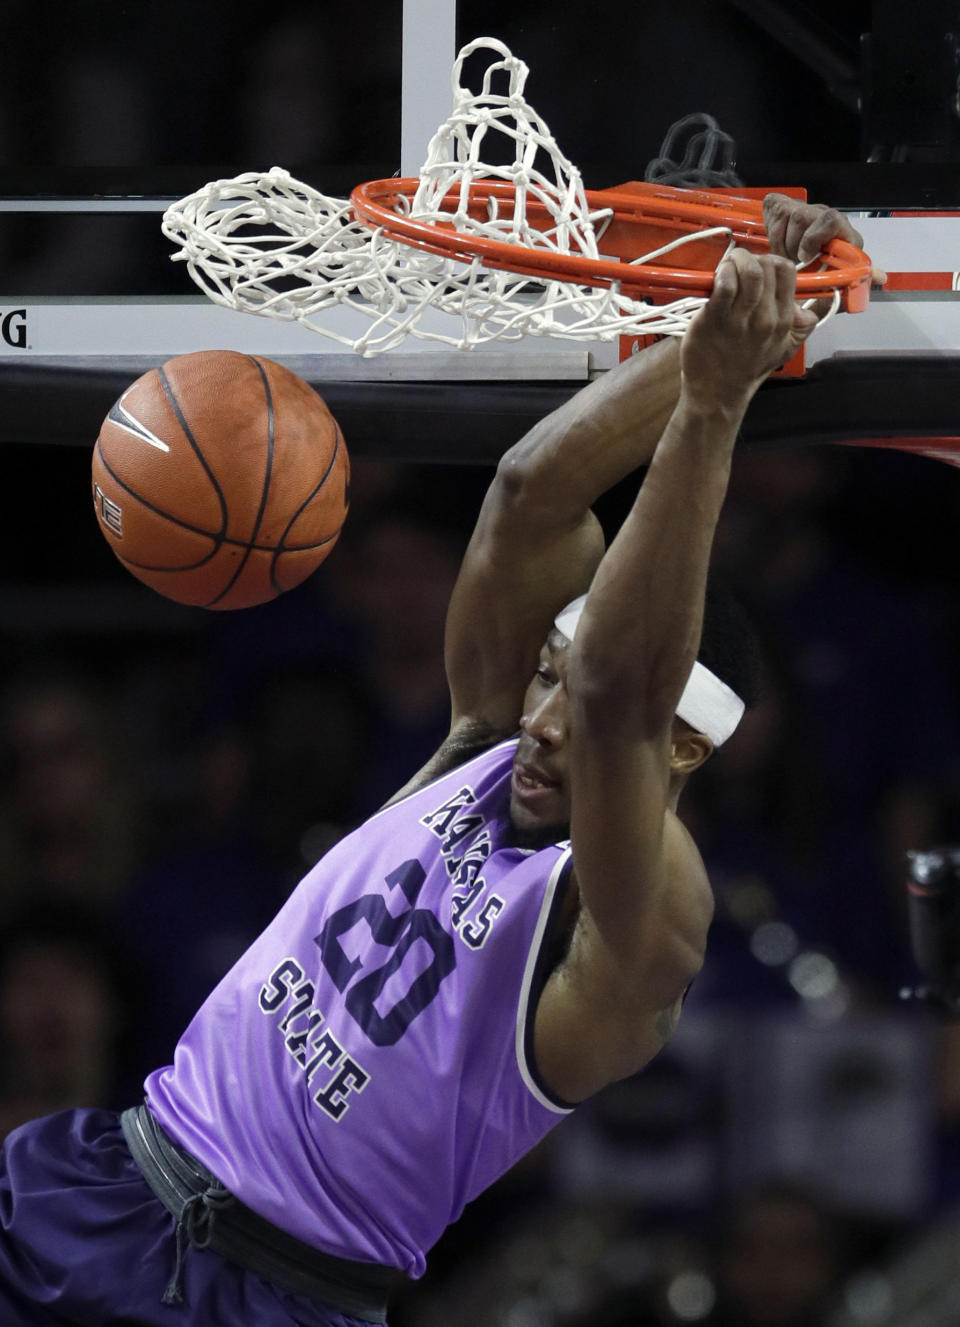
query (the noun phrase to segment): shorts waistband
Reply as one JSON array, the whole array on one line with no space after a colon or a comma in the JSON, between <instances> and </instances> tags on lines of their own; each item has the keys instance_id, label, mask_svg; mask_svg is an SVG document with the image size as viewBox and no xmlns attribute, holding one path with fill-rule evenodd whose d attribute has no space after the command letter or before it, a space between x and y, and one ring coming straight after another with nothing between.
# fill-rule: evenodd
<instances>
[{"instance_id":1,"label":"shorts waistband","mask_svg":"<svg viewBox=\"0 0 960 1327\"><path fill-rule=\"evenodd\" d=\"M150 1188L177 1220L177 1255L175 1271L162 1299L169 1304L181 1303L183 1254L187 1240L199 1249L211 1249L230 1262L255 1273L284 1290L310 1298L365 1322L385 1324L388 1289L398 1274L395 1269L375 1264L349 1261L321 1252L270 1223L240 1202L199 1161L167 1135L145 1104L125 1110L120 1120L127 1145Z\"/></svg>"}]
</instances>

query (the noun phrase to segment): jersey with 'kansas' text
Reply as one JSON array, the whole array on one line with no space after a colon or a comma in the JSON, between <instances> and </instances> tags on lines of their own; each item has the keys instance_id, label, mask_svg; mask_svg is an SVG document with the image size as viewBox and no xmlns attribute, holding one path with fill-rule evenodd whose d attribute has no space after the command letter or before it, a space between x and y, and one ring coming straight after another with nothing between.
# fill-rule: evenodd
<instances>
[{"instance_id":1,"label":"jersey with 'kansas' text","mask_svg":"<svg viewBox=\"0 0 960 1327\"><path fill-rule=\"evenodd\" d=\"M545 941L572 864L568 844L532 850L510 846L508 804L515 740L500 744L380 812L337 844L303 879L276 917L205 1001L177 1046L172 1065L152 1073L146 1082L148 1103L163 1127L247 1206L302 1240L339 1257L391 1265L417 1277L424 1269L426 1252L469 1202L534 1145L568 1110L536 1080L530 1051L535 1000L545 975Z\"/></svg>"}]
</instances>

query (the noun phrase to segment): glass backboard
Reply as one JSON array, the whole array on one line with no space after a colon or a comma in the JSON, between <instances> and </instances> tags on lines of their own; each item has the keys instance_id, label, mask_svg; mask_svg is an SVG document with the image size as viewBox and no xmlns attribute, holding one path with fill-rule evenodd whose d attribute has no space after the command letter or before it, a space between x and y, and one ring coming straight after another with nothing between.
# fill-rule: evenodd
<instances>
[{"instance_id":1,"label":"glass backboard","mask_svg":"<svg viewBox=\"0 0 960 1327\"><path fill-rule=\"evenodd\" d=\"M878 264L898 275L897 288L875 295L867 314L836 319L810 342L804 400L847 401L844 356L913 356L910 380L920 382L919 358L960 351L954 272L959 220L955 183L960 137L955 101L958 59L948 34L960 30L957 0L933 0L908 18L893 0L846 0L804 7L781 0L732 0L728 3L605 5L603 16L532 0L520 10L498 0L385 0L374 9L344 8L335 19L316 5L280 1L265 13L251 3L201 5L188 21L159 3L85 2L47 16L13 14L0 62L0 367L6 385L3 436L84 441L122 385L166 356L214 346L254 351L291 363L346 411L358 444L434 459L448 452L452 425L467 456L490 461L541 409L615 362L623 349L611 341L584 346L544 338L462 353L408 340L386 357L364 360L303 327L218 309L198 292L160 232L159 218L167 203L213 179L280 165L324 192L345 196L362 179L416 173L431 135L451 109L450 70L458 46L481 35L499 36L530 67L527 95L592 189L642 177L674 122L695 111L711 115L730 143L734 172L749 187L796 185L853 213ZM900 412L860 421L866 432L905 428L913 397L899 395ZM75 403L38 427L40 384ZM929 409L940 395L918 387L917 404Z\"/></svg>"}]
</instances>

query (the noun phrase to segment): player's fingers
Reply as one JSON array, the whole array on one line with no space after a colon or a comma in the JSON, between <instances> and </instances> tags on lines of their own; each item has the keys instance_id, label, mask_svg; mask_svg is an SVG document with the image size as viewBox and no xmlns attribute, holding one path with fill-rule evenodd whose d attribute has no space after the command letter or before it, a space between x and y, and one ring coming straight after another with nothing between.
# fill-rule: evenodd
<instances>
[{"instance_id":1,"label":"player's fingers","mask_svg":"<svg viewBox=\"0 0 960 1327\"><path fill-rule=\"evenodd\" d=\"M738 266L732 254L723 257L715 272L713 288L709 303L712 309L726 311L736 298L739 288L739 279Z\"/></svg>"},{"instance_id":2,"label":"player's fingers","mask_svg":"<svg viewBox=\"0 0 960 1327\"><path fill-rule=\"evenodd\" d=\"M824 318L833 310L835 302L833 296L828 296L814 301L808 311L812 313L817 322Z\"/></svg>"},{"instance_id":3,"label":"player's fingers","mask_svg":"<svg viewBox=\"0 0 960 1327\"><path fill-rule=\"evenodd\" d=\"M796 262L797 251L796 247L803 232L811 223L818 208L782 194L774 192L763 196L763 215L771 252L784 256Z\"/></svg>"},{"instance_id":4,"label":"player's fingers","mask_svg":"<svg viewBox=\"0 0 960 1327\"><path fill-rule=\"evenodd\" d=\"M736 249L731 256L731 260L736 266L738 286L737 299L737 307L744 312L754 309L763 297L767 279L765 265L760 259L745 249Z\"/></svg>"},{"instance_id":5,"label":"player's fingers","mask_svg":"<svg viewBox=\"0 0 960 1327\"><path fill-rule=\"evenodd\" d=\"M863 238L845 215L836 209L817 204L806 204L773 191L764 197L763 204L764 220L772 252L803 262L812 260L831 239L840 238L863 248Z\"/></svg>"},{"instance_id":6,"label":"player's fingers","mask_svg":"<svg viewBox=\"0 0 960 1327\"><path fill-rule=\"evenodd\" d=\"M861 233L850 223L848 219L839 214L843 219L846 224L846 233L841 234L839 237L847 240L862 250L864 246L864 239Z\"/></svg>"},{"instance_id":7,"label":"player's fingers","mask_svg":"<svg viewBox=\"0 0 960 1327\"><path fill-rule=\"evenodd\" d=\"M785 256L785 239L789 213L788 207L790 200L784 195L774 192L763 196L763 215L771 252Z\"/></svg>"},{"instance_id":8,"label":"player's fingers","mask_svg":"<svg viewBox=\"0 0 960 1327\"><path fill-rule=\"evenodd\" d=\"M762 280L762 287L758 301L758 307L773 318L776 312L776 264L781 261L785 261L774 255L764 255L758 259Z\"/></svg>"},{"instance_id":9,"label":"player's fingers","mask_svg":"<svg viewBox=\"0 0 960 1327\"><path fill-rule=\"evenodd\" d=\"M787 313L795 298L797 275L796 267L790 260L783 257L771 256L771 262L774 296L778 310L783 314Z\"/></svg>"},{"instance_id":10,"label":"player's fingers","mask_svg":"<svg viewBox=\"0 0 960 1327\"><path fill-rule=\"evenodd\" d=\"M794 338L798 343L806 339L818 324L819 318L814 308L805 308L798 304L794 304L794 308L791 331Z\"/></svg>"},{"instance_id":11,"label":"player's fingers","mask_svg":"<svg viewBox=\"0 0 960 1327\"><path fill-rule=\"evenodd\" d=\"M808 222L798 239L796 252L799 261L803 263L812 260L833 238L841 238L859 247L863 245L863 238L853 227L845 216L834 208L816 209L815 214Z\"/></svg>"},{"instance_id":12,"label":"player's fingers","mask_svg":"<svg viewBox=\"0 0 960 1327\"><path fill-rule=\"evenodd\" d=\"M796 261L805 262L814 257L820 252L819 246L812 248L809 243L805 245L805 241L810 231L812 224L810 214L795 212L789 219L785 234L785 255ZM801 249L804 249L804 257L800 258Z\"/></svg>"}]
</instances>

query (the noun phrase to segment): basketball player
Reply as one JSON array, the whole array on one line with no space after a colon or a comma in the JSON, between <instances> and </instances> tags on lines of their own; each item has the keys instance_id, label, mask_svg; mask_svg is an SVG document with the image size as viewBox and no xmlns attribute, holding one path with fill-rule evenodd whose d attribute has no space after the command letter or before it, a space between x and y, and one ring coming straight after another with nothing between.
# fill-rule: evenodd
<instances>
[{"instance_id":1,"label":"basketball player","mask_svg":"<svg viewBox=\"0 0 960 1327\"><path fill-rule=\"evenodd\" d=\"M345 1327L385 1320L389 1284L398 1273L422 1274L426 1252L464 1207L587 1096L646 1065L674 1028L685 991L701 964L713 904L702 861L675 813L684 782L733 731L744 705L734 678L697 659L710 549L742 417L758 386L805 340L817 318L795 304L795 258L837 234L857 239L839 214L775 198L767 215L777 257L736 252L720 266L712 296L681 342L663 342L584 389L504 456L488 492L450 604L446 656L454 712L449 737L429 765L381 811L328 852L204 1004L182 1037L172 1064L147 1078L145 1104L118 1117L105 1111L70 1111L27 1124L8 1137L0 1183L0 1319L6 1324L239 1324ZM590 504L611 485L647 461L651 465L631 511L606 552Z\"/></svg>"}]
</instances>

